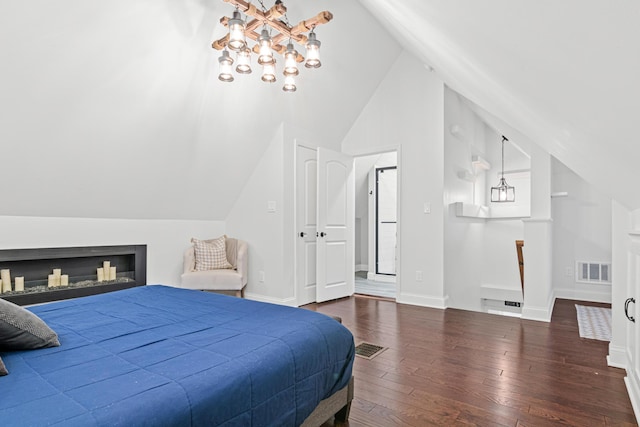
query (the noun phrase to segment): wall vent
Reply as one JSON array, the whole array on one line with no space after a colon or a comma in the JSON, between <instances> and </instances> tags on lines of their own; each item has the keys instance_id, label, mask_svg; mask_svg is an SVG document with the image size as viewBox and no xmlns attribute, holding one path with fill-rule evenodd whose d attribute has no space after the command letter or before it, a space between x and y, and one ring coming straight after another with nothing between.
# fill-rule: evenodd
<instances>
[{"instance_id":1,"label":"wall vent","mask_svg":"<svg viewBox=\"0 0 640 427\"><path fill-rule=\"evenodd\" d=\"M583 262L579 260L576 264L576 281L586 283L611 284L611 263Z\"/></svg>"}]
</instances>

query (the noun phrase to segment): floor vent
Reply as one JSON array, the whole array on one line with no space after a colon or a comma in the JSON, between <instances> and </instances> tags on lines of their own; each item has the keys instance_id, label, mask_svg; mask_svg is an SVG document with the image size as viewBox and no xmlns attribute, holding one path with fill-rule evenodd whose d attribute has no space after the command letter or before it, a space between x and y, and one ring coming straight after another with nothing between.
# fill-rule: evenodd
<instances>
[{"instance_id":1,"label":"floor vent","mask_svg":"<svg viewBox=\"0 0 640 427\"><path fill-rule=\"evenodd\" d=\"M356 348L356 355L363 358L370 360L379 354L387 348L378 345L367 343L360 343Z\"/></svg>"}]
</instances>

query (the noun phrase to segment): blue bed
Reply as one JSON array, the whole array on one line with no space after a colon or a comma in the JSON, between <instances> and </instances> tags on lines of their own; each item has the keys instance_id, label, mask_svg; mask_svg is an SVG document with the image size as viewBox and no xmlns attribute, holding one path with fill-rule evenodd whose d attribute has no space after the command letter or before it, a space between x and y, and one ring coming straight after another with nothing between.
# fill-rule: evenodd
<instances>
[{"instance_id":1,"label":"blue bed","mask_svg":"<svg viewBox=\"0 0 640 427\"><path fill-rule=\"evenodd\" d=\"M333 318L311 311L257 302L227 296L161 286L146 286L29 308L58 333L61 346L37 350L0 353L10 374L0 378L0 424L6 425L151 426L227 425L248 426L297 426L308 420L321 401L327 402L346 391L350 382L355 351L352 334Z\"/></svg>"}]
</instances>

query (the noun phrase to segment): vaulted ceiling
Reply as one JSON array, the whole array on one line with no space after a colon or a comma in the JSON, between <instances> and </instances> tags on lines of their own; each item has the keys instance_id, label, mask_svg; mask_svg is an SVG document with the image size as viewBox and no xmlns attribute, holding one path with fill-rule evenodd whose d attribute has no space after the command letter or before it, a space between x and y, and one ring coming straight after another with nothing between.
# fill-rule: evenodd
<instances>
[{"instance_id":1,"label":"vaulted ceiling","mask_svg":"<svg viewBox=\"0 0 640 427\"><path fill-rule=\"evenodd\" d=\"M640 208L640 191L636 188L640 180L638 132L637 119L640 115L640 3L632 0L609 2L597 0L534 0L520 1L498 0L398 0L361 0L362 4L394 35L405 49L412 51L435 70L449 86L498 119L504 129L496 129L509 136L509 131L519 132L546 150L588 181L630 208Z\"/></svg>"},{"instance_id":2,"label":"vaulted ceiling","mask_svg":"<svg viewBox=\"0 0 640 427\"><path fill-rule=\"evenodd\" d=\"M0 3L0 157L1 215L10 215L223 220L281 122L294 123L330 141L341 141L403 48L413 53L449 85L496 119L497 126L515 130L547 150L572 169L631 208L640 208L640 192L635 188L640 179L640 149L635 122L640 115L640 26L640 4L634 1L532 0L515 2L507 0L359 0L287 1L288 17L292 23L330 9L335 20L316 30L323 47L323 68L302 71L296 94L285 94L280 84L266 85L255 72L230 84L217 81L217 55L209 43L225 33L218 18L231 15L232 7L220 0L61 0Z\"/></svg>"}]
</instances>

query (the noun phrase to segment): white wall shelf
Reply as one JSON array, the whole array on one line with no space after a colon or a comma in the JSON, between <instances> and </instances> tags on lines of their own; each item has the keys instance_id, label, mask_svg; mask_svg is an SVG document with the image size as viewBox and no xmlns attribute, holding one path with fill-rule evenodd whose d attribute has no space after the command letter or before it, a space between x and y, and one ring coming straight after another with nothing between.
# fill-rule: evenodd
<instances>
[{"instance_id":1,"label":"white wall shelf","mask_svg":"<svg viewBox=\"0 0 640 427\"><path fill-rule=\"evenodd\" d=\"M492 212L490 207L483 205L470 204L461 202L454 202L455 213L457 217L477 218L484 219L523 219L530 218L530 216L519 215L516 213L502 213Z\"/></svg>"}]
</instances>

